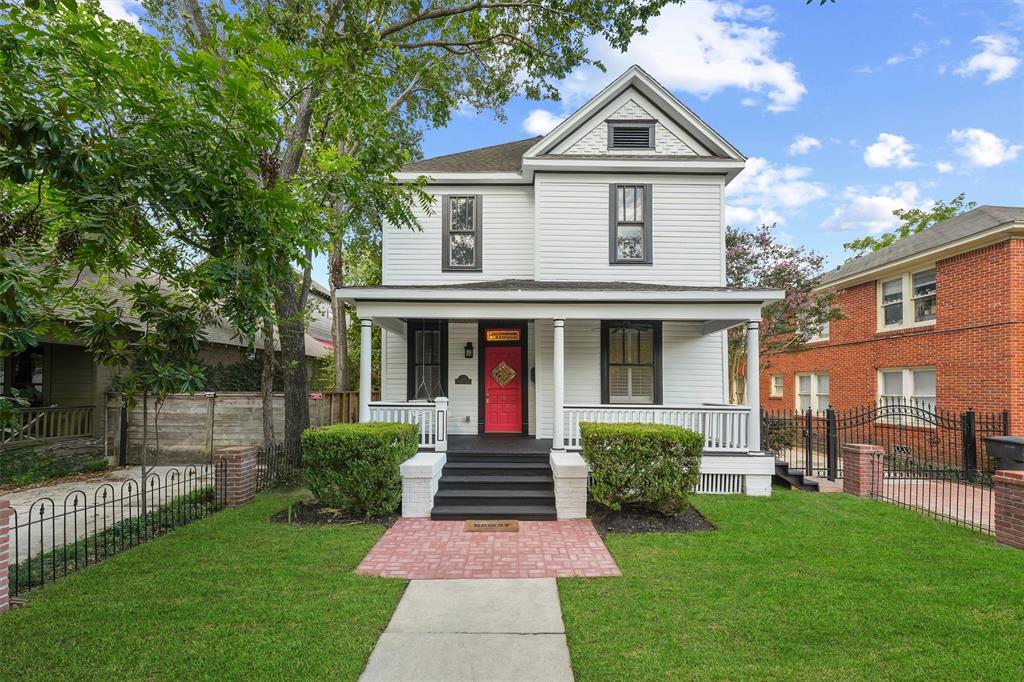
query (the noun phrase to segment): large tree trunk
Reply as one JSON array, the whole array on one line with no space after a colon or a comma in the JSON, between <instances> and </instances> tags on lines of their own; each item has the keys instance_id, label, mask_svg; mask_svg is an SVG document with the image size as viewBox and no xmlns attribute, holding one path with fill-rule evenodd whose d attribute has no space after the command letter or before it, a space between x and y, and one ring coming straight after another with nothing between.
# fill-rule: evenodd
<instances>
[{"instance_id":1,"label":"large tree trunk","mask_svg":"<svg viewBox=\"0 0 1024 682\"><path fill-rule=\"evenodd\" d=\"M268 318L264 323L263 335L264 339L264 346L262 355L261 391L263 432L264 444L268 445L274 442L273 388L273 375L275 356L273 322Z\"/></svg>"},{"instance_id":2,"label":"large tree trunk","mask_svg":"<svg viewBox=\"0 0 1024 682\"><path fill-rule=\"evenodd\" d=\"M338 299L335 293L338 288L344 286L344 256L342 243L338 242L333 245L329 263L330 270L329 279L331 294L332 316L332 340L334 345L335 387L336 391L349 391L351 386L347 331L347 312L344 302Z\"/></svg>"},{"instance_id":3,"label":"large tree trunk","mask_svg":"<svg viewBox=\"0 0 1024 682\"><path fill-rule=\"evenodd\" d=\"M285 421L284 445L289 455L299 459L301 450L301 435L310 425L305 347L305 325L301 296L292 277L284 277L277 282L276 310L278 317L278 328L282 362Z\"/></svg>"}]
</instances>

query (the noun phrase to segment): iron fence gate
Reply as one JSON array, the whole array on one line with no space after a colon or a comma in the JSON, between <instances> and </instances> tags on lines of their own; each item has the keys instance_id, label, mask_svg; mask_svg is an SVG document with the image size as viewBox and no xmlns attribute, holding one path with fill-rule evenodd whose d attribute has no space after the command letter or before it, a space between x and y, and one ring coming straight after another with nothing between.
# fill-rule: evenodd
<instances>
[{"instance_id":1,"label":"iron fence gate","mask_svg":"<svg viewBox=\"0 0 1024 682\"><path fill-rule=\"evenodd\" d=\"M882 447L883 482L876 496L901 505L921 509L935 516L991 533L993 459L985 452L984 437L1009 433L1009 412L949 411L913 400L888 400L882 404L844 410L762 411L762 439L764 449L806 475L835 481L843 476L842 448L845 443L873 444Z\"/></svg>"}]
</instances>

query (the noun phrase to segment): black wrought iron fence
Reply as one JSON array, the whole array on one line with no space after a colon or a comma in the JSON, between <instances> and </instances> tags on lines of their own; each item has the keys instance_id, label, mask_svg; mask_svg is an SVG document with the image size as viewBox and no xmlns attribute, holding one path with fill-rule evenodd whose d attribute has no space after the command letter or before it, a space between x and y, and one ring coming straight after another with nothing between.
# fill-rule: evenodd
<instances>
[{"instance_id":1,"label":"black wrought iron fence","mask_svg":"<svg viewBox=\"0 0 1024 682\"><path fill-rule=\"evenodd\" d=\"M939 475L943 472L956 472L971 481L991 479L993 464L984 451L983 439L987 436L1008 434L1009 412L954 412L916 401L889 400L882 404L844 410L762 411L762 431L763 447L792 468L801 469L806 475L835 480L843 476L842 447L844 443L874 444L882 447L893 464Z\"/></svg>"},{"instance_id":2,"label":"black wrought iron fence","mask_svg":"<svg viewBox=\"0 0 1024 682\"><path fill-rule=\"evenodd\" d=\"M256 462L256 492L268 490L284 485L295 484L301 482L301 450L286 447L283 443L276 442L260 446L257 451Z\"/></svg>"},{"instance_id":3,"label":"black wrought iron fence","mask_svg":"<svg viewBox=\"0 0 1024 682\"><path fill-rule=\"evenodd\" d=\"M167 469L118 484L104 483L88 494L83 490L74 490L61 498L41 497L22 510L15 507L11 521L9 555L9 585L12 596L25 593L215 512L223 508L226 478L223 466L215 465L190 466Z\"/></svg>"}]
</instances>

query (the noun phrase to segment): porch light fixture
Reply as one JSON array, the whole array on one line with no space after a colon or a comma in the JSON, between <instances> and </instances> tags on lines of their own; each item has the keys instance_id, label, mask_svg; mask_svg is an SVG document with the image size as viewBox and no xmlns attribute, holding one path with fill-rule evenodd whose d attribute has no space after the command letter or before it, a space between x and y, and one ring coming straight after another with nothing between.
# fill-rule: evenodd
<instances>
[{"instance_id":1,"label":"porch light fixture","mask_svg":"<svg viewBox=\"0 0 1024 682\"><path fill-rule=\"evenodd\" d=\"M466 342L464 349L464 355L466 359L472 359L474 356L474 348L472 342Z\"/></svg>"}]
</instances>

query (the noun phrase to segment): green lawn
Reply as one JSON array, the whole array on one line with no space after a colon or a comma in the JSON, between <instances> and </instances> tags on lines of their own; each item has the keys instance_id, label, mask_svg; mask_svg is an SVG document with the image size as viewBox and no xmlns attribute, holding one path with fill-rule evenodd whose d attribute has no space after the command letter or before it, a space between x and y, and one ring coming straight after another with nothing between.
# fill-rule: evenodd
<instances>
[{"instance_id":1,"label":"green lawn","mask_svg":"<svg viewBox=\"0 0 1024 682\"><path fill-rule=\"evenodd\" d=\"M777 492L770 498L697 497L698 506L718 527L717 531L682 535L612 535L606 541L624 574L623 578L559 580L559 587L573 665L578 680L809 679L1021 679L1024 675L1024 552L994 545L992 539L884 503L845 495Z\"/></svg>"},{"instance_id":2,"label":"green lawn","mask_svg":"<svg viewBox=\"0 0 1024 682\"><path fill-rule=\"evenodd\" d=\"M2 679L140 679L189 681L203 679L357 679L407 583L354 575L352 570L383 532L383 526L303 527L268 523L268 518L296 496L264 495L241 509L224 511L68 577L29 595L28 606L0 617Z\"/></svg>"}]
</instances>

